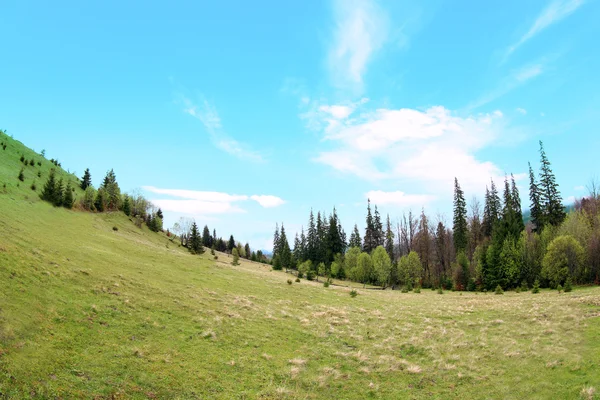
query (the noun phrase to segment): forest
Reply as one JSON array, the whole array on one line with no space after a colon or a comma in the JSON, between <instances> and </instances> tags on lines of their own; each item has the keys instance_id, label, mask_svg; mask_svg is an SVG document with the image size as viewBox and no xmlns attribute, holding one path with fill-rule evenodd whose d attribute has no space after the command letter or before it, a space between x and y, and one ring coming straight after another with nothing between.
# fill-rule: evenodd
<instances>
[{"instance_id":1,"label":"forest","mask_svg":"<svg viewBox=\"0 0 600 400\"><path fill-rule=\"evenodd\" d=\"M529 210L524 218L522 199L513 175L505 176L502 194L492 179L485 189L484 207L475 197L468 205L458 179L454 180L454 196L452 224L445 224L442 217L434 222L422 208L420 215L405 212L395 225L387 214L384 222L377 208L368 200L364 234L355 224L348 239L335 209L329 214L311 211L306 230L297 233L290 248L284 224L276 225L272 261L274 269L294 270L299 277L351 280L365 284L409 290L416 288L433 288L462 291L511 290L538 290L540 286L570 290L572 284L599 284L600 264L600 194L597 181L592 180L588 186L588 195L576 201L567 214L549 159L540 141L540 167L537 175L529 163Z\"/></svg>"}]
</instances>

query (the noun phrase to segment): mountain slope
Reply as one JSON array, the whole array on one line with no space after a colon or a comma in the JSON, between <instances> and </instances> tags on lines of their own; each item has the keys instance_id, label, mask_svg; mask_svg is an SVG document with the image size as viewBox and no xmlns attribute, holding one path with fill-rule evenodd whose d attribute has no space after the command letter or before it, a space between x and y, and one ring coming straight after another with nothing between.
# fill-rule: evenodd
<instances>
[{"instance_id":1,"label":"mountain slope","mask_svg":"<svg viewBox=\"0 0 600 400\"><path fill-rule=\"evenodd\" d=\"M163 234L137 227L122 213L97 214L56 208L42 201L29 188L32 171L17 188L20 152L28 150L15 141L9 157L0 149L0 186L7 182L7 189L0 192L0 398L342 398L346 399L458 397L475 398L577 398L583 388L600 388L600 320L600 289L580 288L570 294L544 293L507 293L503 295L464 293L408 293L360 290L357 298L349 297L348 289L304 281L287 285L288 274L268 270L268 266L247 262L235 267L224 253L215 261L208 254L193 256Z\"/></svg>"}]
</instances>

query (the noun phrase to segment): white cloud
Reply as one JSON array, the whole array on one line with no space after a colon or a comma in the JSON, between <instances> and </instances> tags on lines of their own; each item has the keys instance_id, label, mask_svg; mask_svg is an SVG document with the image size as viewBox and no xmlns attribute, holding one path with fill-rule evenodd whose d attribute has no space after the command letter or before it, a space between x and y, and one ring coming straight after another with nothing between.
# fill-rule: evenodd
<instances>
[{"instance_id":1,"label":"white cloud","mask_svg":"<svg viewBox=\"0 0 600 400\"><path fill-rule=\"evenodd\" d=\"M348 117L353 111L353 108L349 107L350 106L334 105L330 106L328 105L324 105L319 107L319 110L330 114L335 118L338 119L344 119Z\"/></svg>"},{"instance_id":2,"label":"white cloud","mask_svg":"<svg viewBox=\"0 0 600 400\"><path fill-rule=\"evenodd\" d=\"M228 136L223 130L221 120L215 108L208 101L203 100L200 105L196 105L189 99L184 96L180 96L184 106L183 112L201 121L210 136L211 140L216 147L238 158L249 161L258 162L264 162L263 157L257 152L252 150L246 145Z\"/></svg>"},{"instance_id":3,"label":"white cloud","mask_svg":"<svg viewBox=\"0 0 600 400\"><path fill-rule=\"evenodd\" d=\"M401 191L386 192L378 190L379 191L370 191L364 195L366 198L370 199L372 203L379 205L393 205L401 207L422 206L435 200L435 196L429 195L415 195L407 194Z\"/></svg>"},{"instance_id":4,"label":"white cloud","mask_svg":"<svg viewBox=\"0 0 600 400\"><path fill-rule=\"evenodd\" d=\"M495 144L500 140L511 140L506 135L504 116L500 111L464 117L457 116L443 106L435 106L423 111L412 109L383 109L362 113L360 117L345 121L332 130L323 129L322 133L327 144L334 148L319 153L314 161L325 164L342 173L347 173L370 181L387 180L409 182L424 187L430 192L437 193L450 191L455 177L459 179L463 189L481 192L492 178L502 182L505 173L492 162L478 159L476 155L478 151ZM414 199L422 203L424 199L404 194L406 201ZM382 198L402 199L401 192L392 192L394 196Z\"/></svg>"},{"instance_id":5,"label":"white cloud","mask_svg":"<svg viewBox=\"0 0 600 400\"><path fill-rule=\"evenodd\" d=\"M157 188L152 186L144 186L143 189L147 192L175 197L177 199L151 199L151 202L165 211L194 215L226 214L229 213L244 213L246 211L234 203L242 202L250 200L254 200L265 208L270 208L280 206L286 202L277 196L267 195L243 195L231 194L220 192Z\"/></svg>"},{"instance_id":6,"label":"white cloud","mask_svg":"<svg viewBox=\"0 0 600 400\"><path fill-rule=\"evenodd\" d=\"M554 0L543 10L526 33L515 43L508 48L505 55L505 60L519 47L539 33L551 25L566 17L578 9L582 5L584 4L584 0Z\"/></svg>"},{"instance_id":7,"label":"white cloud","mask_svg":"<svg viewBox=\"0 0 600 400\"><path fill-rule=\"evenodd\" d=\"M527 110L523 108L516 108L516 111L521 114L524 115L526 115L527 114Z\"/></svg>"},{"instance_id":8,"label":"white cloud","mask_svg":"<svg viewBox=\"0 0 600 400\"><path fill-rule=\"evenodd\" d=\"M574 187L574 190L579 191L584 191L585 189L586 188L582 185Z\"/></svg>"},{"instance_id":9,"label":"white cloud","mask_svg":"<svg viewBox=\"0 0 600 400\"><path fill-rule=\"evenodd\" d=\"M271 208L279 206L285 204L284 200L276 196L268 195L252 195L254 196L249 197L259 203L262 207L267 208Z\"/></svg>"},{"instance_id":10,"label":"white cloud","mask_svg":"<svg viewBox=\"0 0 600 400\"><path fill-rule=\"evenodd\" d=\"M374 0L334 0L334 20L333 43L329 51L328 60L332 79L338 87L352 88L358 91L362 90L363 79L367 66L373 54L382 47L389 34L389 18Z\"/></svg>"}]
</instances>

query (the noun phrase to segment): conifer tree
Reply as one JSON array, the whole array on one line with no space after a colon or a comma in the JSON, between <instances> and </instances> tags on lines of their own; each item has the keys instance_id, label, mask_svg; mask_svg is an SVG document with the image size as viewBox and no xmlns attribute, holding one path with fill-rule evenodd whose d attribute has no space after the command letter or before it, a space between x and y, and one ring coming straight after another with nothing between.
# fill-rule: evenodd
<instances>
[{"instance_id":1,"label":"conifer tree","mask_svg":"<svg viewBox=\"0 0 600 400\"><path fill-rule=\"evenodd\" d=\"M375 248L379 246L385 246L385 236L383 231L383 227L378 209L375 204L373 221L374 227L374 244Z\"/></svg>"},{"instance_id":2,"label":"conifer tree","mask_svg":"<svg viewBox=\"0 0 600 400\"><path fill-rule=\"evenodd\" d=\"M306 259L312 261L313 264L316 264L317 256L318 239L316 226L315 224L313 210L311 209L309 220L308 230L307 237L307 252Z\"/></svg>"},{"instance_id":3,"label":"conifer tree","mask_svg":"<svg viewBox=\"0 0 600 400\"><path fill-rule=\"evenodd\" d=\"M542 206L544 223L547 223L553 226L559 226L564 220L566 216L562 202L562 198L559 191L554 174L550 167L550 163L545 153L542 142L540 140L540 156L541 160L540 181L541 202Z\"/></svg>"},{"instance_id":4,"label":"conifer tree","mask_svg":"<svg viewBox=\"0 0 600 400\"><path fill-rule=\"evenodd\" d=\"M84 175L81 180L81 189L84 190L88 187L91 186L91 174L89 168L86 168L85 172L84 170Z\"/></svg>"},{"instance_id":5,"label":"conifer tree","mask_svg":"<svg viewBox=\"0 0 600 400\"><path fill-rule=\"evenodd\" d=\"M98 191L97 190L96 197L94 203L95 208L98 212L102 212L105 211L106 205L106 194L104 188L101 187Z\"/></svg>"},{"instance_id":6,"label":"conifer tree","mask_svg":"<svg viewBox=\"0 0 600 400\"><path fill-rule=\"evenodd\" d=\"M297 232L294 241L294 246L292 254L292 257L294 262L292 264L293 266L300 262L302 262L302 249L300 237Z\"/></svg>"},{"instance_id":7,"label":"conifer tree","mask_svg":"<svg viewBox=\"0 0 600 400\"><path fill-rule=\"evenodd\" d=\"M455 177L454 202L454 210L453 227L454 243L455 249L457 254L467 249L467 236L468 235L466 202L464 198L464 193Z\"/></svg>"},{"instance_id":8,"label":"conifer tree","mask_svg":"<svg viewBox=\"0 0 600 400\"><path fill-rule=\"evenodd\" d=\"M64 191L63 180L61 177L56 184L54 202L53 204L57 207L59 207L63 205L64 197Z\"/></svg>"},{"instance_id":9,"label":"conifer tree","mask_svg":"<svg viewBox=\"0 0 600 400\"><path fill-rule=\"evenodd\" d=\"M201 254L204 250L202 244L202 240L196 222L193 222L190 232L188 242L188 247L191 252L195 254Z\"/></svg>"},{"instance_id":10,"label":"conifer tree","mask_svg":"<svg viewBox=\"0 0 600 400\"><path fill-rule=\"evenodd\" d=\"M368 205L367 212L365 233L363 243L363 251L370 254L372 250L376 247L375 243L375 223L371 211L370 203L370 199L368 199Z\"/></svg>"},{"instance_id":11,"label":"conifer tree","mask_svg":"<svg viewBox=\"0 0 600 400\"><path fill-rule=\"evenodd\" d=\"M299 257L301 257L297 260L303 262L307 260L307 239L304 230L303 226L301 230L300 241L300 245L301 247L299 253Z\"/></svg>"},{"instance_id":12,"label":"conifer tree","mask_svg":"<svg viewBox=\"0 0 600 400\"><path fill-rule=\"evenodd\" d=\"M329 264L333 261L336 254L343 254L345 250L345 242L342 236L342 232L340 230L340 225L338 219L337 213L335 207L331 216L330 217L328 234L327 235L328 237L326 241L327 251L326 264L330 265Z\"/></svg>"},{"instance_id":13,"label":"conifer tree","mask_svg":"<svg viewBox=\"0 0 600 400\"><path fill-rule=\"evenodd\" d=\"M41 196L42 200L44 200L53 204L55 203L56 193L56 184L57 186L55 171L53 167L50 172L47 180L42 191Z\"/></svg>"},{"instance_id":14,"label":"conifer tree","mask_svg":"<svg viewBox=\"0 0 600 400\"><path fill-rule=\"evenodd\" d=\"M164 217L161 209L160 207L156 213L157 217L161 219L161 221ZM207 235L210 236L210 235L211 234Z\"/></svg>"},{"instance_id":15,"label":"conifer tree","mask_svg":"<svg viewBox=\"0 0 600 400\"><path fill-rule=\"evenodd\" d=\"M317 238L316 255L315 266L319 263L323 262L324 258L325 246L326 248L325 241L325 233L324 224L321 218L321 214L319 211L317 214L316 226Z\"/></svg>"},{"instance_id":16,"label":"conifer tree","mask_svg":"<svg viewBox=\"0 0 600 400\"><path fill-rule=\"evenodd\" d=\"M543 221L541 203L541 196L538 184L535 177L533 170L530 163L528 163L529 167L529 172L530 184L529 189L531 205L530 206L530 211L531 221L534 226L533 230L540 233L543 228Z\"/></svg>"},{"instance_id":17,"label":"conifer tree","mask_svg":"<svg viewBox=\"0 0 600 400\"><path fill-rule=\"evenodd\" d=\"M250 259L251 257L251 253L252 253L250 248L249 243L246 243L244 247L245 253L245 257L246 259Z\"/></svg>"},{"instance_id":18,"label":"conifer tree","mask_svg":"<svg viewBox=\"0 0 600 400\"><path fill-rule=\"evenodd\" d=\"M276 227L273 238L273 248L272 255L273 259L277 255L279 251L280 241L280 232L279 228L278 223L276 223Z\"/></svg>"},{"instance_id":19,"label":"conifer tree","mask_svg":"<svg viewBox=\"0 0 600 400\"><path fill-rule=\"evenodd\" d=\"M207 247L211 247L212 243L211 237L210 235L210 231L207 225L205 225L203 229L202 239L203 245Z\"/></svg>"},{"instance_id":20,"label":"conifer tree","mask_svg":"<svg viewBox=\"0 0 600 400\"><path fill-rule=\"evenodd\" d=\"M227 246L227 250L232 251L236 246L236 244L233 235L230 235L229 242L228 240Z\"/></svg>"},{"instance_id":21,"label":"conifer tree","mask_svg":"<svg viewBox=\"0 0 600 400\"><path fill-rule=\"evenodd\" d=\"M518 230L518 234L525 229L523 217L520 194L518 189L516 185L514 176L511 172L511 191L513 206L515 217L515 222L517 225Z\"/></svg>"},{"instance_id":22,"label":"conifer tree","mask_svg":"<svg viewBox=\"0 0 600 400\"><path fill-rule=\"evenodd\" d=\"M62 206L68 209L72 208L74 203L74 199L73 192L70 181L69 181L66 186L64 193L62 204Z\"/></svg>"},{"instance_id":23,"label":"conifer tree","mask_svg":"<svg viewBox=\"0 0 600 400\"><path fill-rule=\"evenodd\" d=\"M288 241L286 236L285 229L282 222L280 235L279 240L279 250L277 256L278 257L282 267L286 268L286 269L291 267L292 256Z\"/></svg>"},{"instance_id":24,"label":"conifer tree","mask_svg":"<svg viewBox=\"0 0 600 400\"><path fill-rule=\"evenodd\" d=\"M352 248L357 248L361 249L362 247L362 242L361 238L360 233L356 224L355 223L353 231L350 237L349 247Z\"/></svg>"},{"instance_id":25,"label":"conifer tree","mask_svg":"<svg viewBox=\"0 0 600 400\"><path fill-rule=\"evenodd\" d=\"M125 215L130 216L131 214L131 201L129 196L127 195L125 195L123 199L122 210L123 211Z\"/></svg>"},{"instance_id":26,"label":"conifer tree","mask_svg":"<svg viewBox=\"0 0 600 400\"><path fill-rule=\"evenodd\" d=\"M393 262L395 258L394 255L394 240L395 236L393 232L390 220L389 214L387 214L386 224L385 241L385 248L390 259Z\"/></svg>"}]
</instances>

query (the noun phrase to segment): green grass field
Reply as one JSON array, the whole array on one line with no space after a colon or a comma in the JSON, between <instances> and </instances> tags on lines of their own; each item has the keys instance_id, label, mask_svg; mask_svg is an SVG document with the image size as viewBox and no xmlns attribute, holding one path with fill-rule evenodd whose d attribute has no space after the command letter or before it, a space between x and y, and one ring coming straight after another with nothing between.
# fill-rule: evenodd
<instances>
[{"instance_id":1,"label":"green grass field","mask_svg":"<svg viewBox=\"0 0 600 400\"><path fill-rule=\"evenodd\" d=\"M287 285L289 275L249 261L235 267L230 265L231 259L221 253L216 263L209 255L193 256L161 234L138 228L121 213L97 214L59 209L42 202L29 187L39 168L46 177L50 162L27 170L26 180L17 187L21 144L11 140L6 151L0 150L0 398L117 398L330 399L398 398L597 399L600 388L600 288L577 288L569 294L545 291L539 294L507 292L503 295L423 291L419 294L358 289L358 297L349 297L349 289L304 281ZM37 178L39 192L46 178Z\"/></svg>"}]
</instances>

